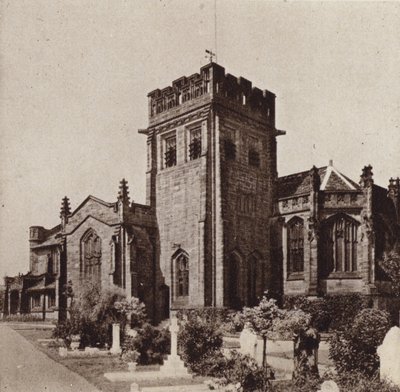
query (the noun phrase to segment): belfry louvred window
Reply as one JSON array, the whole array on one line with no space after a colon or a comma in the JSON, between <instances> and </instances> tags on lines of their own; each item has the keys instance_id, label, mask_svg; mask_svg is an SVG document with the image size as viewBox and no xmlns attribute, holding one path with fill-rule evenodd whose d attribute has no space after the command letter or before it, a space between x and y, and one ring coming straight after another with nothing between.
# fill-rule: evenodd
<instances>
[{"instance_id":1,"label":"belfry louvred window","mask_svg":"<svg viewBox=\"0 0 400 392\"><path fill-rule=\"evenodd\" d=\"M287 249L288 273L304 272L304 223L301 218L295 217L288 223L287 230Z\"/></svg>"},{"instance_id":2,"label":"belfry louvred window","mask_svg":"<svg viewBox=\"0 0 400 392\"><path fill-rule=\"evenodd\" d=\"M176 165L177 146L176 143L176 136L172 136L165 139L165 155L164 153L165 159L165 167L171 167Z\"/></svg>"},{"instance_id":3,"label":"belfry louvred window","mask_svg":"<svg viewBox=\"0 0 400 392\"><path fill-rule=\"evenodd\" d=\"M200 157L201 155L202 144L201 143L201 127L197 127L199 128L192 129L190 132L189 154L189 156L190 160L194 160Z\"/></svg>"}]
</instances>

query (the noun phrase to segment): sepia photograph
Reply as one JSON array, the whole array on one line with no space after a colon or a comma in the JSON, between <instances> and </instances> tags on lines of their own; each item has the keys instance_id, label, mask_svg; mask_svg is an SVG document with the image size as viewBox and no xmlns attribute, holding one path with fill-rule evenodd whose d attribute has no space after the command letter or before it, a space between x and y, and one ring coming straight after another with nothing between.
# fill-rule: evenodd
<instances>
[{"instance_id":1,"label":"sepia photograph","mask_svg":"<svg viewBox=\"0 0 400 392\"><path fill-rule=\"evenodd\" d=\"M1 0L0 11L0 392L343 392L400 392L400 1L150 0Z\"/></svg>"}]
</instances>

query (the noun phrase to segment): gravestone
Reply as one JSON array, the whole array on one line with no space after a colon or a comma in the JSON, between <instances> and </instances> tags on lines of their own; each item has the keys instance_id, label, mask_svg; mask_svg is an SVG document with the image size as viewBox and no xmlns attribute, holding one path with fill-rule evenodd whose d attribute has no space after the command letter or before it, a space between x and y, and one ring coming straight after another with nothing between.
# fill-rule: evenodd
<instances>
[{"instance_id":1,"label":"gravestone","mask_svg":"<svg viewBox=\"0 0 400 392\"><path fill-rule=\"evenodd\" d=\"M112 346L110 350L111 353L115 354L119 354L121 353L120 340L120 328L119 324L115 323L112 326Z\"/></svg>"},{"instance_id":2,"label":"gravestone","mask_svg":"<svg viewBox=\"0 0 400 392\"><path fill-rule=\"evenodd\" d=\"M240 335L239 342L240 340L240 353L244 355L248 355L255 359L256 359L257 355L257 348L258 342L257 335L252 332L248 326L246 324Z\"/></svg>"},{"instance_id":3,"label":"gravestone","mask_svg":"<svg viewBox=\"0 0 400 392\"><path fill-rule=\"evenodd\" d=\"M377 353L380 359L380 375L381 379L386 379L396 385L400 387L400 327L393 326L387 333L381 345L377 348Z\"/></svg>"},{"instance_id":4,"label":"gravestone","mask_svg":"<svg viewBox=\"0 0 400 392\"><path fill-rule=\"evenodd\" d=\"M340 392L340 391L337 385L333 380L328 380L330 381L325 381L322 383L320 388L322 388L317 392Z\"/></svg>"},{"instance_id":5,"label":"gravestone","mask_svg":"<svg viewBox=\"0 0 400 392\"><path fill-rule=\"evenodd\" d=\"M183 361L180 357L177 352L178 344L177 340L179 329L178 321L175 312L171 312L171 323L169 328L171 336L171 354L167 358L167 359L160 368L160 373L170 377L172 376L177 377L189 378L193 377L189 373Z\"/></svg>"},{"instance_id":6,"label":"gravestone","mask_svg":"<svg viewBox=\"0 0 400 392\"><path fill-rule=\"evenodd\" d=\"M309 327L300 331L294 335L294 370L292 376L293 380L313 378L319 378L318 365L318 351L320 340L320 336L318 332L315 328Z\"/></svg>"}]
</instances>

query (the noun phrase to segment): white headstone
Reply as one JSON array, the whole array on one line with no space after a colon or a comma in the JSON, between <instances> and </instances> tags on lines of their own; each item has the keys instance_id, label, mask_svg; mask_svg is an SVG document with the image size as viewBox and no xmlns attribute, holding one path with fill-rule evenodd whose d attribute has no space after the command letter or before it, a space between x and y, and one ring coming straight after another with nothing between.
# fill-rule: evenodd
<instances>
[{"instance_id":1,"label":"white headstone","mask_svg":"<svg viewBox=\"0 0 400 392\"><path fill-rule=\"evenodd\" d=\"M330 381L325 381L322 383L320 388L322 388L317 392L340 392L339 388L336 383L332 380L328 380Z\"/></svg>"},{"instance_id":2,"label":"white headstone","mask_svg":"<svg viewBox=\"0 0 400 392\"><path fill-rule=\"evenodd\" d=\"M240 346L240 353L251 356L252 358L256 358L257 352L257 343L258 345L257 335L252 332L248 327L249 326L245 326L241 333L239 338Z\"/></svg>"},{"instance_id":3,"label":"white headstone","mask_svg":"<svg viewBox=\"0 0 400 392\"><path fill-rule=\"evenodd\" d=\"M112 326L112 346L110 350L110 352L114 354L118 354L121 353L120 340L120 328L119 324L115 323Z\"/></svg>"},{"instance_id":4,"label":"white headstone","mask_svg":"<svg viewBox=\"0 0 400 392\"><path fill-rule=\"evenodd\" d=\"M381 379L386 379L396 385L400 387L400 328L395 326L390 329L387 333L382 343L377 350L380 360L380 375Z\"/></svg>"}]
</instances>

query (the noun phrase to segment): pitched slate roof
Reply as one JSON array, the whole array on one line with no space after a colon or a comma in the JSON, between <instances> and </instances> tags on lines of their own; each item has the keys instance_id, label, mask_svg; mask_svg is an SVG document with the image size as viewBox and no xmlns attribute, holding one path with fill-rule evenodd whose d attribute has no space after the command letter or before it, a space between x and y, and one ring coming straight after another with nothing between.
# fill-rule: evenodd
<instances>
[{"instance_id":1,"label":"pitched slate roof","mask_svg":"<svg viewBox=\"0 0 400 392\"><path fill-rule=\"evenodd\" d=\"M300 172L278 178L278 198L285 198L302 195L310 193L310 170ZM320 190L327 191L357 191L361 189L356 183L341 173L331 165L318 168L318 172L321 183Z\"/></svg>"}]
</instances>

